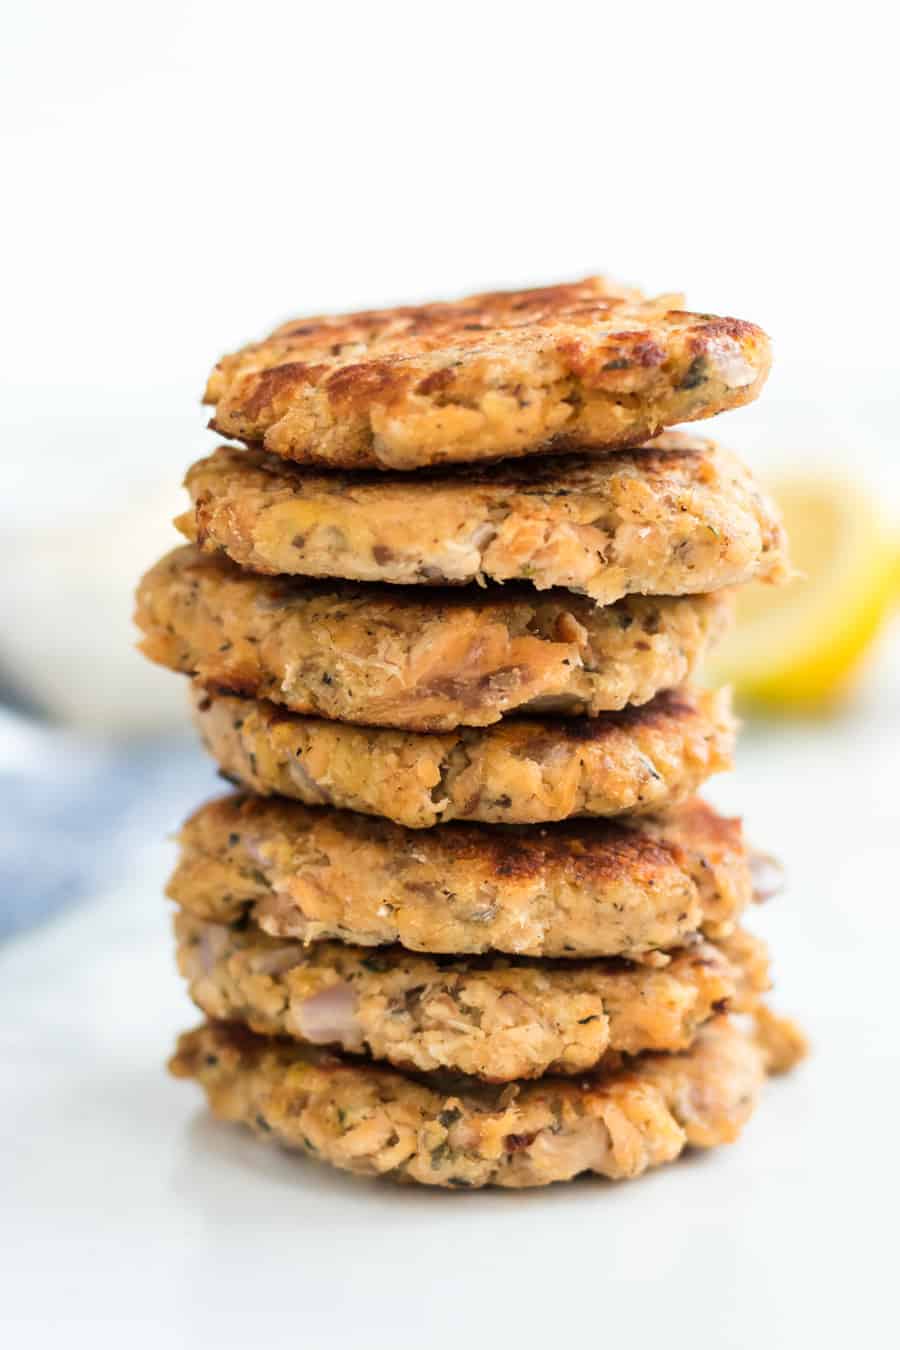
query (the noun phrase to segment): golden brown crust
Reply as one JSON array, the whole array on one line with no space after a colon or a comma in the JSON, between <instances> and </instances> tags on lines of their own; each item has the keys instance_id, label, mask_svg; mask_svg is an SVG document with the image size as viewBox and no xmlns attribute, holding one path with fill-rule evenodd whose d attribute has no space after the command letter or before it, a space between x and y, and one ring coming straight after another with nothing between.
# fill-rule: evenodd
<instances>
[{"instance_id":1,"label":"golden brown crust","mask_svg":"<svg viewBox=\"0 0 900 1350\"><path fill-rule=\"evenodd\" d=\"M210 376L204 399L215 407L214 427L228 437L265 444L268 450L300 462L342 466L409 469L425 464L498 458L573 447L612 448L634 445L677 423L704 418L755 399L771 364L768 339L757 326L740 320L678 310L669 296L650 300L612 294L607 283L590 278L573 284L472 296L460 301L296 320L281 326L270 337L223 358Z\"/></svg>"},{"instance_id":2,"label":"golden brown crust","mask_svg":"<svg viewBox=\"0 0 900 1350\"><path fill-rule=\"evenodd\" d=\"M755 1038L764 1055L767 1072L774 1075L788 1072L809 1054L809 1042L801 1027L792 1019L776 1013L765 1004L758 1002L753 1009Z\"/></svg>"},{"instance_id":3,"label":"golden brown crust","mask_svg":"<svg viewBox=\"0 0 900 1350\"><path fill-rule=\"evenodd\" d=\"M225 559L188 546L171 552L146 574L139 587L136 621L145 635L140 647L150 659L196 677L209 686L270 699L298 712L355 723L430 731L488 725L514 710L580 716L643 702L689 678L710 644L732 617L730 592L695 597L629 598L605 609L562 590L539 595L529 588L468 592L331 584L250 575Z\"/></svg>"},{"instance_id":4,"label":"golden brown crust","mask_svg":"<svg viewBox=\"0 0 900 1350\"><path fill-rule=\"evenodd\" d=\"M775 581L785 577L785 543L776 508L755 485L747 468L733 455L700 438L671 433L648 447L611 456L567 457L407 475L310 473L262 452L223 447L189 469L186 482L195 509L176 522L185 534L209 550L222 549L239 565L257 572L407 584L530 581L537 589L567 588L607 606L627 594L697 594L757 579Z\"/></svg>"},{"instance_id":5,"label":"golden brown crust","mask_svg":"<svg viewBox=\"0 0 900 1350\"><path fill-rule=\"evenodd\" d=\"M373 950L336 943L304 944L271 938L251 924L219 925L180 911L175 918L179 968L198 1007L212 1019L243 1022L254 1031L371 1055L399 1067L424 1072L446 1069L494 1082L590 1070L609 1052L688 1049L701 1025L726 1006L736 1011L751 1011L769 985L767 953L762 943L739 931L719 947L701 940L676 953L664 969L613 961L547 963L498 957L464 960L412 955L400 947Z\"/></svg>"},{"instance_id":6,"label":"golden brown crust","mask_svg":"<svg viewBox=\"0 0 900 1350\"><path fill-rule=\"evenodd\" d=\"M413 951L464 954L498 951L530 956L636 956L678 945L699 929L714 939L729 935L752 894L749 861L739 821L723 818L697 799L662 815L612 821L589 820L543 826L488 826L452 823L430 831L408 831L378 818L237 794L201 806L182 829L180 859L167 891L176 902L201 917L231 924L248 913L270 935L314 941L330 938L366 946L398 943Z\"/></svg>"},{"instance_id":7,"label":"golden brown crust","mask_svg":"<svg viewBox=\"0 0 900 1350\"><path fill-rule=\"evenodd\" d=\"M538 1186L569 1179L586 1170L613 1179L629 1178L676 1157L686 1146L705 1148L734 1141L754 1110L765 1075L763 1056L752 1040L724 1016L705 1026L690 1050L679 1054L652 1054L576 1079L547 1078L503 1088L478 1085L472 1080L435 1075L421 1078L287 1041L258 1037L234 1024L212 1023L181 1036L170 1067L176 1077L198 1080L216 1117L250 1126L260 1135L355 1174L454 1188Z\"/></svg>"},{"instance_id":8,"label":"golden brown crust","mask_svg":"<svg viewBox=\"0 0 900 1350\"><path fill-rule=\"evenodd\" d=\"M213 693L196 684L191 690L195 723L208 750L229 780L263 795L281 794L311 806L326 805L382 816L416 830L457 819L521 825L579 816L611 816L660 810L690 796L712 774L730 766L735 730L728 692L686 688L659 694L650 703L589 719L507 719L487 729L467 728L445 733L423 733L354 726L291 714L268 702Z\"/></svg>"}]
</instances>

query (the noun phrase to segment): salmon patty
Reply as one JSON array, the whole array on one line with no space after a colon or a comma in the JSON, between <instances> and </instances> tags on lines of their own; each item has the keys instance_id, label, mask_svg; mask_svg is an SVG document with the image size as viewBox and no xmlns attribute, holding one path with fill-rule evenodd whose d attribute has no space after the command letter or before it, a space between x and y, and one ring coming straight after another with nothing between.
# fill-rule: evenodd
<instances>
[{"instance_id":1,"label":"salmon patty","mask_svg":"<svg viewBox=\"0 0 900 1350\"><path fill-rule=\"evenodd\" d=\"M413 951L466 955L494 951L537 957L645 956L681 944L697 930L714 939L729 935L753 894L750 861L739 821L722 817L696 798L662 815L607 821L590 820L524 827L452 823L431 831L409 831L382 819L271 798L237 794L202 805L189 819L180 834L180 857L167 891L171 898L197 916L226 924L249 917L271 936L314 941L332 939L365 946L399 944Z\"/></svg>"},{"instance_id":2,"label":"salmon patty","mask_svg":"<svg viewBox=\"0 0 900 1350\"><path fill-rule=\"evenodd\" d=\"M738 458L702 439L670 432L651 446L611 456L567 457L407 475L309 473L265 453L224 446L189 470L186 481L194 509L176 521L183 533L209 550L221 549L240 566L259 573L426 585L527 581L538 589L566 588L606 606L629 594L675 595L703 593L753 580L780 581L786 576L785 542L777 511Z\"/></svg>"},{"instance_id":3,"label":"salmon patty","mask_svg":"<svg viewBox=\"0 0 900 1350\"><path fill-rule=\"evenodd\" d=\"M765 381L771 361L769 340L759 327L739 319L685 312L674 295L645 300L595 277L574 283L477 295L458 301L297 319L281 325L270 336L221 359L209 378L204 400L214 408L212 427L227 437L260 444L281 456L308 464L407 470L430 464L477 461L581 447L611 449L636 445L675 424L708 417L755 400Z\"/></svg>"},{"instance_id":4,"label":"salmon patty","mask_svg":"<svg viewBox=\"0 0 900 1350\"><path fill-rule=\"evenodd\" d=\"M416 1076L291 1041L260 1037L236 1024L212 1023L182 1035L169 1066L176 1077L197 1080L217 1118L248 1126L262 1137L357 1175L459 1189L496 1185L515 1188L540 1186L590 1172L612 1179L631 1178L677 1157L686 1147L708 1148L734 1141L755 1109L767 1068L765 1053L755 1040L724 1016L707 1025L687 1052L643 1055L574 1079L553 1077L499 1087L449 1075Z\"/></svg>"},{"instance_id":5,"label":"salmon patty","mask_svg":"<svg viewBox=\"0 0 900 1350\"><path fill-rule=\"evenodd\" d=\"M359 724L430 732L489 725L512 712L580 716L642 703L690 678L712 642L730 622L734 599L729 591L694 597L631 597L605 608L563 590L538 594L529 588L453 591L327 583L251 575L226 559L186 546L167 555L146 574L138 589L136 621L143 633L142 650L153 661L196 677L206 686L271 700L296 712Z\"/></svg>"},{"instance_id":6,"label":"salmon patty","mask_svg":"<svg viewBox=\"0 0 900 1350\"><path fill-rule=\"evenodd\" d=\"M261 794L287 796L312 806L327 805L382 816L416 830L459 819L520 825L558 820L574 816L610 816L661 810L693 794L710 775L730 767L736 729L728 692L687 687L657 695L650 703L587 719L506 719L488 728L462 728L453 732L425 733L356 726L293 714L269 702L216 693L198 684L191 687L194 719L205 745L230 781Z\"/></svg>"},{"instance_id":7,"label":"salmon patty","mask_svg":"<svg viewBox=\"0 0 900 1350\"><path fill-rule=\"evenodd\" d=\"M218 925L180 910L175 921L179 968L198 1007L212 1019L242 1022L254 1031L365 1054L414 1071L453 1070L495 1083L537 1077L545 1073L572 1074L593 1068L609 1053L688 1049L700 1026L725 1007L749 1012L769 985L767 953L762 943L739 930L719 946L700 940L675 953L663 969L613 960L551 962L502 957L462 960L412 954L398 947L378 949L270 938L253 924Z\"/></svg>"}]
</instances>

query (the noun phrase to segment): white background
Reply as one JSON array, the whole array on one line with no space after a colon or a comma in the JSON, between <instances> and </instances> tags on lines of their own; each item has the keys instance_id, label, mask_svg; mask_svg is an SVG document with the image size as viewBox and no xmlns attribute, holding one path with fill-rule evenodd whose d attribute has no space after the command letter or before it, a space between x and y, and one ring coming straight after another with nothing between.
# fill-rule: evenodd
<instances>
[{"instance_id":1,"label":"white background","mask_svg":"<svg viewBox=\"0 0 900 1350\"><path fill-rule=\"evenodd\" d=\"M90 3L10 5L2 45L2 532L8 579L0 591L0 663L73 718L128 729L174 718L175 681L126 657L128 595L138 568L160 550L182 468L210 444L197 400L212 362L289 314L608 272L657 290L684 289L692 305L757 320L775 336L777 367L763 402L716 425L716 434L759 457L838 458L889 495L897 491L897 51L881 5L674 5ZM817 1041L814 1061L778 1087L739 1147L626 1188L579 1186L532 1197L403 1195L293 1165L203 1121L189 1089L165 1082L158 1069L175 1029L192 1018L176 985L157 895L166 866L161 848L136 857L134 893L109 896L0 953L5 1139L4 1294L0 1312L22 1346L279 1345L391 1347L589 1342L715 1349L890 1343L894 1336L896 1133L897 758L900 724L894 663L841 725L756 731L723 797L789 862L794 891L760 917L776 948L783 1004L803 1014Z\"/></svg>"}]
</instances>

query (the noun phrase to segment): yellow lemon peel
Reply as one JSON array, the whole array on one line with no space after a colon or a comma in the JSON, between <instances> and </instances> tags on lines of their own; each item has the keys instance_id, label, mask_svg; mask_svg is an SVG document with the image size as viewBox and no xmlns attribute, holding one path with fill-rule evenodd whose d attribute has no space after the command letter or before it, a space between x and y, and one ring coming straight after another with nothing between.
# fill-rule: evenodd
<instances>
[{"instance_id":1,"label":"yellow lemon peel","mask_svg":"<svg viewBox=\"0 0 900 1350\"><path fill-rule=\"evenodd\" d=\"M739 595L737 625L714 656L708 673L713 680L731 682L739 698L775 707L817 710L839 700L850 690L871 646L900 597L900 534L886 522L879 504L854 482L828 474L791 476L768 484L783 513L798 576L784 588L749 586Z\"/></svg>"}]
</instances>

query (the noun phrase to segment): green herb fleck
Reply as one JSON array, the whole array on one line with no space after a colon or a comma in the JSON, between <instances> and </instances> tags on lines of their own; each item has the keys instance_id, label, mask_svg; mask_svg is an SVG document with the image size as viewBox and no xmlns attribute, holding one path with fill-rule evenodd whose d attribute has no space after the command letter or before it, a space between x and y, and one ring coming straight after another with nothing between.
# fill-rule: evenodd
<instances>
[{"instance_id":1,"label":"green herb fleck","mask_svg":"<svg viewBox=\"0 0 900 1350\"><path fill-rule=\"evenodd\" d=\"M692 360L683 380L678 387L682 390L689 390L697 387L706 381L708 369L707 361L705 355L699 355Z\"/></svg>"},{"instance_id":2,"label":"green herb fleck","mask_svg":"<svg viewBox=\"0 0 900 1350\"><path fill-rule=\"evenodd\" d=\"M442 1144L431 1150L430 1156L432 1170L437 1170L440 1165L449 1154L449 1146L445 1143Z\"/></svg>"}]
</instances>

